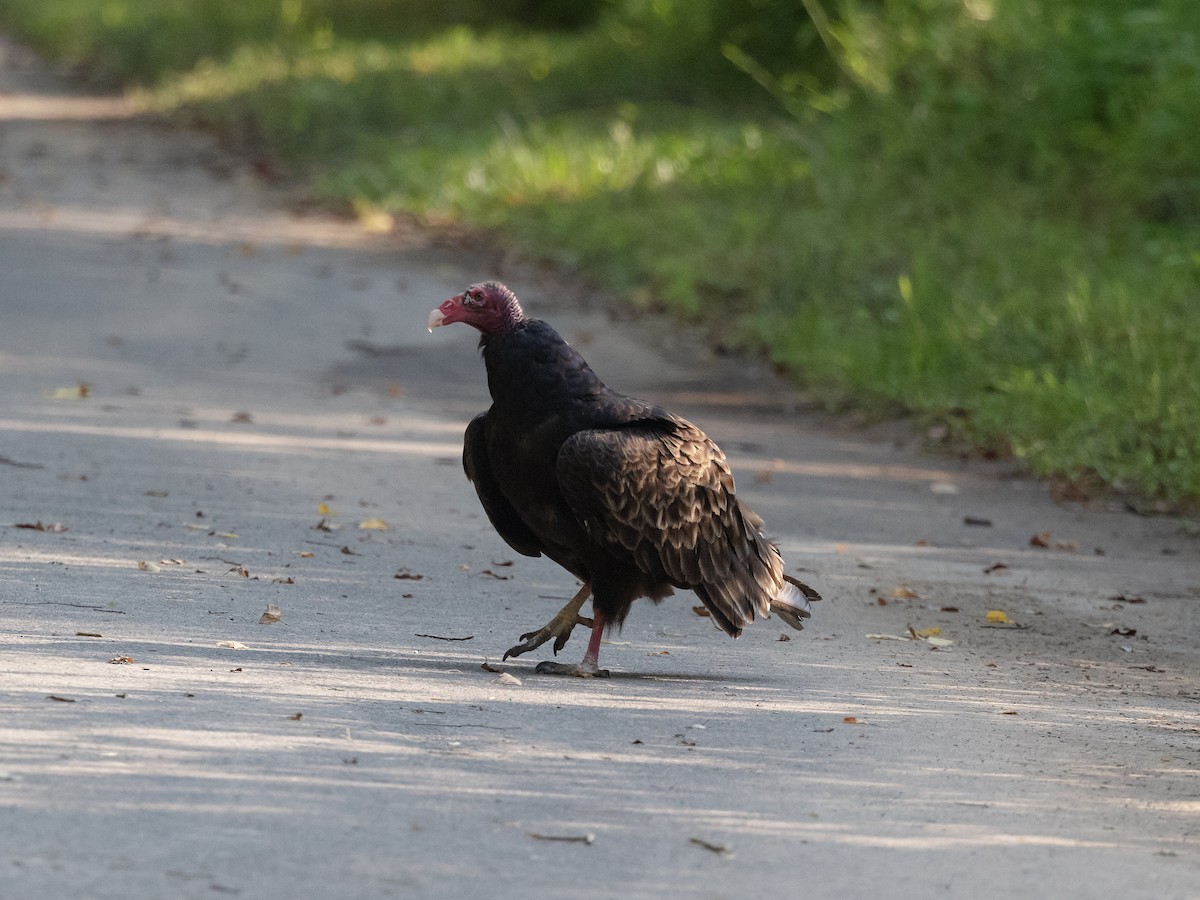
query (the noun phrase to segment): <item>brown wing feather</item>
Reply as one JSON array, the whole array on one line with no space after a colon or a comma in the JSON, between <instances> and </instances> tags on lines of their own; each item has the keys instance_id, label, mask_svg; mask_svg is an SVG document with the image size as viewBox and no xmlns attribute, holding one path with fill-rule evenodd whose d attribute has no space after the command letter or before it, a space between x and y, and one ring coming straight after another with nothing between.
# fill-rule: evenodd
<instances>
[{"instance_id":1,"label":"brown wing feather","mask_svg":"<svg viewBox=\"0 0 1200 900\"><path fill-rule=\"evenodd\" d=\"M576 433L564 443L558 455L556 473L565 498L590 535L616 555L633 560L643 572L679 587L694 589L723 631L736 636L745 624L768 613L771 600L783 585L782 563L776 548L763 536L761 519L736 499L733 478L723 453L699 428L675 416L662 421L615 429L594 429Z\"/></svg>"}]
</instances>

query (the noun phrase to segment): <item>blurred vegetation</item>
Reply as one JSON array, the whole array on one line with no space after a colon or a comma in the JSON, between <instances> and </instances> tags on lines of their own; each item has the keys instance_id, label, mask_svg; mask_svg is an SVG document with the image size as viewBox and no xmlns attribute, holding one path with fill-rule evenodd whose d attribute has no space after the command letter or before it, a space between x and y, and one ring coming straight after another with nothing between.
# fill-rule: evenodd
<instances>
[{"instance_id":1,"label":"blurred vegetation","mask_svg":"<svg viewBox=\"0 0 1200 900\"><path fill-rule=\"evenodd\" d=\"M833 404L910 411L947 424L955 440L1024 459L1036 473L1130 489L1174 503L1200 496L1200 3L1177 0L445 0L3 0L0 21L41 49L80 64L98 80L125 85L149 108L190 117L273 156L328 200L483 228L531 255L569 265L631 303L709 324L725 343L769 353Z\"/></svg>"}]
</instances>

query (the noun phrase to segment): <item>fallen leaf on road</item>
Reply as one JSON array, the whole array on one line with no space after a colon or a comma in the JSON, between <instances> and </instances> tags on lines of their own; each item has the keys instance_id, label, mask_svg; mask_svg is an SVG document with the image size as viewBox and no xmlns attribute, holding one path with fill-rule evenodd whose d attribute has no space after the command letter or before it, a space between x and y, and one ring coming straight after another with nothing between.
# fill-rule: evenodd
<instances>
[{"instance_id":1,"label":"fallen leaf on road","mask_svg":"<svg viewBox=\"0 0 1200 900\"><path fill-rule=\"evenodd\" d=\"M710 612L704 605L697 605L692 607L692 610L695 615L702 617L710 617Z\"/></svg>"},{"instance_id":2,"label":"fallen leaf on road","mask_svg":"<svg viewBox=\"0 0 1200 900\"><path fill-rule=\"evenodd\" d=\"M1111 635L1126 636L1133 636L1137 634L1137 629L1125 627L1117 627L1108 632Z\"/></svg>"},{"instance_id":3,"label":"fallen leaf on road","mask_svg":"<svg viewBox=\"0 0 1200 900\"><path fill-rule=\"evenodd\" d=\"M1119 593L1111 598L1113 601L1121 603L1138 605L1147 603L1146 599L1140 596L1132 597Z\"/></svg>"},{"instance_id":4,"label":"fallen leaf on road","mask_svg":"<svg viewBox=\"0 0 1200 900\"><path fill-rule=\"evenodd\" d=\"M395 229L396 225L394 216L386 211L378 209L361 211L358 216L359 224L363 231L369 234L391 234Z\"/></svg>"},{"instance_id":5,"label":"fallen leaf on road","mask_svg":"<svg viewBox=\"0 0 1200 900\"><path fill-rule=\"evenodd\" d=\"M848 724L858 724L859 720L854 716L847 716L842 718L843 723Z\"/></svg>"},{"instance_id":6,"label":"fallen leaf on road","mask_svg":"<svg viewBox=\"0 0 1200 900\"><path fill-rule=\"evenodd\" d=\"M1029 542L1031 546L1042 548L1050 548L1063 551L1072 552L1078 551L1079 547L1078 542L1074 541L1054 540L1051 532L1039 532L1031 537Z\"/></svg>"},{"instance_id":7,"label":"fallen leaf on road","mask_svg":"<svg viewBox=\"0 0 1200 900\"><path fill-rule=\"evenodd\" d=\"M230 568L226 574L233 573L245 578L251 577L247 568L239 565Z\"/></svg>"},{"instance_id":8,"label":"fallen leaf on road","mask_svg":"<svg viewBox=\"0 0 1200 900\"><path fill-rule=\"evenodd\" d=\"M225 539L236 539L240 537L240 535L234 532L217 532L215 536Z\"/></svg>"},{"instance_id":9,"label":"fallen leaf on road","mask_svg":"<svg viewBox=\"0 0 1200 900\"><path fill-rule=\"evenodd\" d=\"M326 503L322 502L318 504L317 512L322 516L327 516L332 514L329 506Z\"/></svg>"},{"instance_id":10,"label":"fallen leaf on road","mask_svg":"<svg viewBox=\"0 0 1200 900\"><path fill-rule=\"evenodd\" d=\"M325 518L321 518L316 525L312 526L314 530L318 530L326 532L332 532L342 527L342 526L331 523Z\"/></svg>"},{"instance_id":11,"label":"fallen leaf on road","mask_svg":"<svg viewBox=\"0 0 1200 900\"><path fill-rule=\"evenodd\" d=\"M781 633L778 638L778 642L788 642L792 640L790 636L785 633Z\"/></svg>"},{"instance_id":12,"label":"fallen leaf on road","mask_svg":"<svg viewBox=\"0 0 1200 900\"><path fill-rule=\"evenodd\" d=\"M281 608L277 605L273 603L268 603L264 612L258 621L259 624L271 624L281 621Z\"/></svg>"},{"instance_id":13,"label":"fallen leaf on road","mask_svg":"<svg viewBox=\"0 0 1200 900\"><path fill-rule=\"evenodd\" d=\"M46 392L46 398L58 401L86 399L91 392L91 384L81 382L73 386L56 388Z\"/></svg>"},{"instance_id":14,"label":"fallen leaf on road","mask_svg":"<svg viewBox=\"0 0 1200 900\"><path fill-rule=\"evenodd\" d=\"M240 650L244 650L249 649L247 645L237 641L228 640L226 641L220 641L216 643L216 647L223 649Z\"/></svg>"},{"instance_id":15,"label":"fallen leaf on road","mask_svg":"<svg viewBox=\"0 0 1200 900\"><path fill-rule=\"evenodd\" d=\"M997 571L1006 570L1010 568L1008 564L1001 562L996 562L983 569L984 574L990 574Z\"/></svg>"},{"instance_id":16,"label":"fallen leaf on road","mask_svg":"<svg viewBox=\"0 0 1200 900\"><path fill-rule=\"evenodd\" d=\"M512 576L497 573L490 569L484 569L478 574L490 577L497 580L510 580Z\"/></svg>"},{"instance_id":17,"label":"fallen leaf on road","mask_svg":"<svg viewBox=\"0 0 1200 900\"><path fill-rule=\"evenodd\" d=\"M304 558L306 559L315 557L315 553L310 551L302 551L297 554L299 558Z\"/></svg>"},{"instance_id":18,"label":"fallen leaf on road","mask_svg":"<svg viewBox=\"0 0 1200 900\"><path fill-rule=\"evenodd\" d=\"M1010 715L1014 716L1018 715L1018 711L1014 710L1004 710L1000 712L1003 715Z\"/></svg>"},{"instance_id":19,"label":"fallen leaf on road","mask_svg":"<svg viewBox=\"0 0 1200 900\"><path fill-rule=\"evenodd\" d=\"M492 665L486 660L481 664L480 668L487 672L494 673L502 673L504 670Z\"/></svg>"},{"instance_id":20,"label":"fallen leaf on road","mask_svg":"<svg viewBox=\"0 0 1200 900\"><path fill-rule=\"evenodd\" d=\"M951 646L955 643L953 640L936 636L932 636L925 638L925 642L936 648Z\"/></svg>"},{"instance_id":21,"label":"fallen leaf on road","mask_svg":"<svg viewBox=\"0 0 1200 900\"><path fill-rule=\"evenodd\" d=\"M136 660L132 657L123 655L114 657L109 660L109 664L133 664Z\"/></svg>"},{"instance_id":22,"label":"fallen leaf on road","mask_svg":"<svg viewBox=\"0 0 1200 900\"><path fill-rule=\"evenodd\" d=\"M102 637L102 634L94 632L77 631L75 636L89 637L98 638Z\"/></svg>"},{"instance_id":23,"label":"fallen leaf on road","mask_svg":"<svg viewBox=\"0 0 1200 900\"><path fill-rule=\"evenodd\" d=\"M40 520L33 523L15 523L14 527L22 529L53 533L62 533L69 529L61 523L42 523Z\"/></svg>"},{"instance_id":24,"label":"fallen leaf on road","mask_svg":"<svg viewBox=\"0 0 1200 900\"><path fill-rule=\"evenodd\" d=\"M421 574L415 573L406 568L403 568L394 575L394 579L401 580L421 580L425 577Z\"/></svg>"},{"instance_id":25,"label":"fallen leaf on road","mask_svg":"<svg viewBox=\"0 0 1200 900\"><path fill-rule=\"evenodd\" d=\"M385 531L390 529L390 525L382 518L375 517L366 519L362 521L358 524L358 528L362 530L376 530Z\"/></svg>"},{"instance_id":26,"label":"fallen leaf on road","mask_svg":"<svg viewBox=\"0 0 1200 900\"><path fill-rule=\"evenodd\" d=\"M77 702L72 698L68 698L56 695L48 695L47 699L57 702L70 703Z\"/></svg>"},{"instance_id":27,"label":"fallen leaf on road","mask_svg":"<svg viewBox=\"0 0 1200 900\"><path fill-rule=\"evenodd\" d=\"M911 637L887 634L869 633L864 636L868 639L874 640L907 641L911 640Z\"/></svg>"},{"instance_id":28,"label":"fallen leaf on road","mask_svg":"<svg viewBox=\"0 0 1200 900\"><path fill-rule=\"evenodd\" d=\"M507 672L502 672L497 679L493 680L496 683L513 686L518 686L523 683L519 679Z\"/></svg>"},{"instance_id":29,"label":"fallen leaf on road","mask_svg":"<svg viewBox=\"0 0 1200 900\"><path fill-rule=\"evenodd\" d=\"M907 599L911 600L920 599L919 594L915 591L909 588L900 586L893 589L890 593L891 599Z\"/></svg>"},{"instance_id":30,"label":"fallen leaf on road","mask_svg":"<svg viewBox=\"0 0 1200 900\"><path fill-rule=\"evenodd\" d=\"M924 639L933 636L940 635L942 632L941 627L933 627L922 629L914 629L910 627L910 632L915 638Z\"/></svg>"},{"instance_id":31,"label":"fallen leaf on road","mask_svg":"<svg viewBox=\"0 0 1200 900\"><path fill-rule=\"evenodd\" d=\"M1009 624L1011 621L1005 612L1000 610L988 610L984 619L988 622L1000 624Z\"/></svg>"},{"instance_id":32,"label":"fallen leaf on road","mask_svg":"<svg viewBox=\"0 0 1200 900\"><path fill-rule=\"evenodd\" d=\"M725 857L732 857L733 853L726 845L713 843L697 837L693 837L689 839L689 843L693 845Z\"/></svg>"},{"instance_id":33,"label":"fallen leaf on road","mask_svg":"<svg viewBox=\"0 0 1200 900\"><path fill-rule=\"evenodd\" d=\"M153 563L144 560L142 561L138 561L137 566L139 570L150 572L161 572L161 567Z\"/></svg>"}]
</instances>

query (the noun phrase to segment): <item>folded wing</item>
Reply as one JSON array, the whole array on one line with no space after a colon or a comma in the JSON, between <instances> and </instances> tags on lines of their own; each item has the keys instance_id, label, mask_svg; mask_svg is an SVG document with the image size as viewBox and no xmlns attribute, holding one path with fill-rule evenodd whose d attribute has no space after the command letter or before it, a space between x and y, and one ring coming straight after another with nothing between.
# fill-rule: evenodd
<instances>
[{"instance_id":1,"label":"folded wing","mask_svg":"<svg viewBox=\"0 0 1200 900\"><path fill-rule=\"evenodd\" d=\"M569 437L558 454L556 474L565 499L590 536L613 554L633 561L641 571L679 587L695 590L720 628L735 637L754 618L766 615L784 584L781 556L762 533L762 520L735 498L733 477L723 453L699 428L678 417L666 414L615 427L584 430Z\"/></svg>"}]
</instances>

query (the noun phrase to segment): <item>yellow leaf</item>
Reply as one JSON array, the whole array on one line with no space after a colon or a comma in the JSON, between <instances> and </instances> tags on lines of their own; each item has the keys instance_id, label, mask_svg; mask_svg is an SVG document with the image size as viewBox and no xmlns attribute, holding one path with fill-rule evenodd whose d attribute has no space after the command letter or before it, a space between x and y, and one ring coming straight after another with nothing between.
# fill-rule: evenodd
<instances>
[{"instance_id":1,"label":"yellow leaf","mask_svg":"<svg viewBox=\"0 0 1200 900\"><path fill-rule=\"evenodd\" d=\"M318 514L323 516L330 515L331 513L329 506L323 502L318 504Z\"/></svg>"},{"instance_id":2,"label":"yellow leaf","mask_svg":"<svg viewBox=\"0 0 1200 900\"><path fill-rule=\"evenodd\" d=\"M915 629L913 632L916 636L923 639L928 637L940 635L943 631L938 627L931 627L924 629Z\"/></svg>"},{"instance_id":3,"label":"yellow leaf","mask_svg":"<svg viewBox=\"0 0 1200 900\"><path fill-rule=\"evenodd\" d=\"M890 596L895 599L919 599L919 594L915 591L906 587L896 587L891 591Z\"/></svg>"},{"instance_id":4,"label":"yellow leaf","mask_svg":"<svg viewBox=\"0 0 1200 900\"><path fill-rule=\"evenodd\" d=\"M90 395L91 387L89 384L82 382L73 386L54 389L46 392L46 398L53 400L78 400L85 399Z\"/></svg>"},{"instance_id":5,"label":"yellow leaf","mask_svg":"<svg viewBox=\"0 0 1200 900\"><path fill-rule=\"evenodd\" d=\"M302 558L312 558L316 555L310 551L303 551L298 553L298 556Z\"/></svg>"},{"instance_id":6,"label":"yellow leaf","mask_svg":"<svg viewBox=\"0 0 1200 900\"><path fill-rule=\"evenodd\" d=\"M1011 621L1005 612L998 610L988 610L986 614L986 621L994 623L1007 624Z\"/></svg>"},{"instance_id":7,"label":"yellow leaf","mask_svg":"<svg viewBox=\"0 0 1200 900\"><path fill-rule=\"evenodd\" d=\"M369 234L390 234L395 228L395 221L392 215L383 210L375 209L361 210L359 215L360 227Z\"/></svg>"},{"instance_id":8,"label":"yellow leaf","mask_svg":"<svg viewBox=\"0 0 1200 900\"><path fill-rule=\"evenodd\" d=\"M235 539L240 538L238 534L234 532L218 532L215 536L225 539Z\"/></svg>"},{"instance_id":9,"label":"yellow leaf","mask_svg":"<svg viewBox=\"0 0 1200 900\"><path fill-rule=\"evenodd\" d=\"M371 518L359 522L358 528L366 530L389 530L390 526L383 518Z\"/></svg>"}]
</instances>

